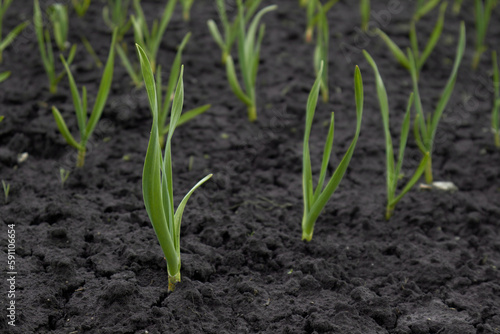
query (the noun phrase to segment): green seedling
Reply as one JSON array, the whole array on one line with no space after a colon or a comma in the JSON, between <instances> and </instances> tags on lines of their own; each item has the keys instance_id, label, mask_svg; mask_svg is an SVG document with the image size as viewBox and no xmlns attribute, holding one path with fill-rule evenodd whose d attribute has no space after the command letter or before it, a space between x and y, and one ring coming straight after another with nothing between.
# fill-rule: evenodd
<instances>
[{"instance_id":1,"label":"green seedling","mask_svg":"<svg viewBox=\"0 0 500 334\"><path fill-rule=\"evenodd\" d=\"M363 31L367 31L369 22L370 16L371 7L370 0L360 0L360 4L361 22L361 28Z\"/></svg>"},{"instance_id":2,"label":"green seedling","mask_svg":"<svg viewBox=\"0 0 500 334\"><path fill-rule=\"evenodd\" d=\"M463 0L454 0L453 6L452 9L454 14L457 15L460 13L463 2Z\"/></svg>"},{"instance_id":3,"label":"green seedling","mask_svg":"<svg viewBox=\"0 0 500 334\"><path fill-rule=\"evenodd\" d=\"M394 151L390 129L389 120L389 103L386 89L377 66L375 62L368 52L363 50L365 58L373 69L375 76L376 87L384 129L386 152L386 175L387 201L385 217L388 221L393 214L396 205L403 197L408 192L409 192L418 181L424 172L429 158L429 153L425 154L413 175L406 184L399 195L395 195L398 188L398 183L401 178L401 171L403 164L405 150L410 129L410 118L411 108L413 104L413 92L409 98L406 113L405 113L401 130L399 149L397 160L395 160Z\"/></svg>"},{"instance_id":4,"label":"green seedling","mask_svg":"<svg viewBox=\"0 0 500 334\"><path fill-rule=\"evenodd\" d=\"M38 0L34 0L34 19L35 30L43 65L49 80L49 91L53 94L57 92L57 85L62 79L66 73L63 69L60 73L56 73L54 56L49 29L44 29L42 19L42 15ZM73 45L69 52L67 63L71 64L76 53L76 45Z\"/></svg>"},{"instance_id":5,"label":"green seedling","mask_svg":"<svg viewBox=\"0 0 500 334\"><path fill-rule=\"evenodd\" d=\"M498 4L498 0L474 0L475 10L475 23L476 31L475 46L475 50L472 63L472 68L476 69L479 64L482 55L487 49L485 42L487 31L489 24L492 12L494 8Z\"/></svg>"},{"instance_id":6,"label":"green seedling","mask_svg":"<svg viewBox=\"0 0 500 334\"><path fill-rule=\"evenodd\" d=\"M130 0L108 0L108 5L103 8L102 14L104 22L108 26L110 30L115 31L116 28L118 32L118 41L121 41L132 25L132 21L129 19L128 9L130 4Z\"/></svg>"},{"instance_id":7,"label":"green seedling","mask_svg":"<svg viewBox=\"0 0 500 334\"><path fill-rule=\"evenodd\" d=\"M225 0L216 0L217 8L224 32L224 39L222 36L216 24L213 20L208 20L207 23L209 30L212 36L221 49L222 51L222 63L226 65L227 58L231 53L232 48L237 36L239 24L238 22L239 16L236 17L231 24L229 21L227 15L225 4ZM245 25L247 24L254 14L262 0L247 0L245 3Z\"/></svg>"},{"instance_id":8,"label":"green seedling","mask_svg":"<svg viewBox=\"0 0 500 334\"><path fill-rule=\"evenodd\" d=\"M321 66L322 68L321 84L320 86L323 102L327 103L329 99L328 76L329 47L329 29L328 22L325 11L319 0L315 0L317 1L318 11L317 34L316 45L314 55L314 66L316 74L318 74ZM314 0L311 1L311 3L315 1Z\"/></svg>"},{"instance_id":9,"label":"green seedling","mask_svg":"<svg viewBox=\"0 0 500 334\"><path fill-rule=\"evenodd\" d=\"M90 55L94 60L95 63L98 68L101 68L103 65L100 59L97 55L90 42L84 37L86 36L81 36L81 40L84 47Z\"/></svg>"},{"instance_id":10,"label":"green seedling","mask_svg":"<svg viewBox=\"0 0 500 334\"><path fill-rule=\"evenodd\" d=\"M87 11L90 5L91 1L92 0L72 0L73 7L75 11L79 17L83 17Z\"/></svg>"},{"instance_id":11,"label":"green seedling","mask_svg":"<svg viewBox=\"0 0 500 334\"><path fill-rule=\"evenodd\" d=\"M1 72L0 75L0 83L6 80L11 74L11 72L9 71L4 71L6 72Z\"/></svg>"},{"instance_id":12,"label":"green seedling","mask_svg":"<svg viewBox=\"0 0 500 334\"><path fill-rule=\"evenodd\" d=\"M171 145L172 137L182 111L184 95L183 78L183 66L181 69L172 106L170 125L163 159L159 139L159 126L158 93L150 63L144 50L137 43L136 45L139 55L142 71L153 118L153 122L144 165L142 181L143 197L147 212L167 262L168 280L168 290L173 291L177 283L181 281L180 269L181 265L180 248L180 230L183 212L190 197L198 187L211 178L212 174L207 175L196 184L185 196L174 212L173 177L172 168Z\"/></svg>"},{"instance_id":13,"label":"green seedling","mask_svg":"<svg viewBox=\"0 0 500 334\"><path fill-rule=\"evenodd\" d=\"M0 123L4 120L5 116L1 115L3 116L0 116Z\"/></svg>"},{"instance_id":14,"label":"green seedling","mask_svg":"<svg viewBox=\"0 0 500 334\"><path fill-rule=\"evenodd\" d=\"M265 30L265 24L260 24L258 36L256 36L259 23L263 15L276 9L277 5L268 6L260 10L255 16L248 27L248 31L245 31L245 21L244 8L241 0L237 0L238 10L238 23L237 33L239 66L243 79L245 90L244 92L239 83L236 75L234 63L232 58L229 54L226 64L226 72L230 86L233 92L248 108L248 117L251 122L255 121L257 117L256 96L255 86L259 63L260 49Z\"/></svg>"},{"instance_id":15,"label":"green seedling","mask_svg":"<svg viewBox=\"0 0 500 334\"><path fill-rule=\"evenodd\" d=\"M69 42L67 41L68 37L69 23L67 8L65 5L59 4L53 4L48 7L47 11L54 35L54 39L60 51L64 51L68 46Z\"/></svg>"},{"instance_id":16,"label":"green seedling","mask_svg":"<svg viewBox=\"0 0 500 334\"><path fill-rule=\"evenodd\" d=\"M326 14L335 4L339 2L339 0L330 0L323 5L322 5L320 0L310 0L307 5L307 23L305 37L306 42L309 43L313 41L313 36L314 28L318 26L322 16L326 16Z\"/></svg>"},{"instance_id":17,"label":"green seedling","mask_svg":"<svg viewBox=\"0 0 500 334\"><path fill-rule=\"evenodd\" d=\"M169 0L166 5L160 23L156 19L153 23L151 30L148 27L146 19L139 0L133 0L133 6L136 14L131 16L131 20L133 28L135 42L141 46L148 55L148 58L151 59L151 63L153 74L156 70L156 58L163 36L172 16L177 0ZM117 44L117 53L120 58L122 63L135 85L138 87L142 85L143 81L141 77L140 69L133 65L129 59L125 49L119 44Z\"/></svg>"},{"instance_id":18,"label":"green seedling","mask_svg":"<svg viewBox=\"0 0 500 334\"><path fill-rule=\"evenodd\" d=\"M3 22L4 15L11 4L13 0L0 0L0 64L2 61L2 53L14 40L29 24L28 20L18 25L10 32L3 38L2 32Z\"/></svg>"},{"instance_id":19,"label":"green seedling","mask_svg":"<svg viewBox=\"0 0 500 334\"><path fill-rule=\"evenodd\" d=\"M496 51L492 51L493 75L494 99L492 113L492 130L494 134L494 138L496 147L500 149L500 121L499 117L500 105L500 77Z\"/></svg>"},{"instance_id":20,"label":"green seedling","mask_svg":"<svg viewBox=\"0 0 500 334\"><path fill-rule=\"evenodd\" d=\"M415 108L417 112L417 119L414 123L414 135L418 146L423 155L429 154L429 158L426 165L425 174L425 179L427 184L432 184L433 180L432 165L432 155L434 147L434 141L439 122L453 91L455 84L459 67L463 57L466 45L465 36L465 25L462 21L460 28L460 35L453 67L451 74L436 106L434 112L426 117L424 114L419 91L418 80L417 63L410 50L408 50L408 57L410 61L410 69L415 96Z\"/></svg>"},{"instance_id":21,"label":"green seedling","mask_svg":"<svg viewBox=\"0 0 500 334\"><path fill-rule=\"evenodd\" d=\"M182 52L192 33L187 33L179 47L175 58L172 65L167 86L165 95L163 98L160 90L162 86L162 79L161 68L159 65L156 75L156 86L159 91L157 95L158 99L157 106L158 104L158 109L160 144L163 148L165 142L164 139L170 128L170 126L167 120L176 85L177 79L179 75L181 67ZM181 115L177 123L177 127L185 123L208 110L212 106L209 104L204 105L185 112Z\"/></svg>"},{"instance_id":22,"label":"green seedling","mask_svg":"<svg viewBox=\"0 0 500 334\"><path fill-rule=\"evenodd\" d=\"M441 1L442 0L418 0L416 4L416 10L414 14L413 19L414 21L418 21L424 16L433 10Z\"/></svg>"},{"instance_id":23,"label":"green seedling","mask_svg":"<svg viewBox=\"0 0 500 334\"><path fill-rule=\"evenodd\" d=\"M423 51L419 50L416 26L416 20L413 20L410 25L409 39L410 39L412 53L416 61L417 69L417 73L419 73L430 55L434 49L441 36L444 24L445 14L447 6L447 1L440 6L439 16L431 34ZM375 30L385 43L398 62L408 70L410 70L410 63L409 59L401 49L380 29L376 28Z\"/></svg>"},{"instance_id":24,"label":"green seedling","mask_svg":"<svg viewBox=\"0 0 500 334\"><path fill-rule=\"evenodd\" d=\"M60 177L61 187L64 187L65 182L66 182L69 177L70 173L70 171L63 168L60 168Z\"/></svg>"},{"instance_id":25,"label":"green seedling","mask_svg":"<svg viewBox=\"0 0 500 334\"><path fill-rule=\"evenodd\" d=\"M2 180L2 185L4 193L4 199L6 205L8 202L9 195L10 189L10 184Z\"/></svg>"},{"instance_id":26,"label":"green seedling","mask_svg":"<svg viewBox=\"0 0 500 334\"><path fill-rule=\"evenodd\" d=\"M194 2L194 0L180 0L180 2L182 6L183 17L184 21L189 21L190 19L190 11L192 6Z\"/></svg>"},{"instance_id":27,"label":"green seedling","mask_svg":"<svg viewBox=\"0 0 500 334\"><path fill-rule=\"evenodd\" d=\"M68 144L78 150L78 154L76 166L81 169L84 165L87 143L93 132L101 116L108 97L112 81L114 64L115 47L117 36L117 29L113 34L112 40L108 57L101 81L96 99L89 119L87 121L87 91L84 85L81 97L72 74L67 63L61 55L61 59L67 73L72 97L75 109L80 136L80 142L77 142L68 129L67 125L58 109L54 105L52 108L53 115L56 121L59 130Z\"/></svg>"},{"instance_id":28,"label":"green seedling","mask_svg":"<svg viewBox=\"0 0 500 334\"><path fill-rule=\"evenodd\" d=\"M310 241L312 239L315 222L341 181L347 169L353 154L360 133L363 110L363 84L360 69L356 66L354 78L357 123L355 136L348 149L326 186L324 184L328 167L333 144L334 132L334 113L331 114L330 125L324 149L319 179L315 190L313 187L313 182L309 144L309 140L321 83L321 76L322 66L320 66L320 70L308 98L306 110L306 121L303 148L303 173L302 177L304 208L302 223L302 240Z\"/></svg>"},{"instance_id":29,"label":"green seedling","mask_svg":"<svg viewBox=\"0 0 500 334\"><path fill-rule=\"evenodd\" d=\"M131 17L134 34L135 42L141 46L145 50L152 65L152 71L155 72L156 66L156 58L164 34L171 19L177 0L168 0L164 10L160 21L154 20L151 30L148 27L146 19L139 0L133 0L133 5L136 15L132 15Z\"/></svg>"}]
</instances>

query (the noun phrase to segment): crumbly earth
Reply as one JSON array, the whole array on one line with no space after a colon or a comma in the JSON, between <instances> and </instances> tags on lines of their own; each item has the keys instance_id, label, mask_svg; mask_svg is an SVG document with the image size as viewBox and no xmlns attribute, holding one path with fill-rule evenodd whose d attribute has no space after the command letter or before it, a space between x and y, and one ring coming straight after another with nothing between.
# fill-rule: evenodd
<instances>
[{"instance_id":1,"label":"crumbly earth","mask_svg":"<svg viewBox=\"0 0 500 334\"><path fill-rule=\"evenodd\" d=\"M29 28L5 52L0 71L12 70L13 76L0 85L1 113L7 117L0 125L0 178L11 184L8 203L0 206L2 269L7 261L7 224L16 224L16 327L7 325L7 274L2 274L0 330L5 333L194 333L489 334L500 333L500 151L495 149L489 128L492 103L491 60L487 51L477 71L470 70L474 40L473 7L467 3L458 17L448 10L443 36L421 74L421 92L424 108L431 111L451 71L461 19L467 22L467 50L452 97L438 129L434 159L435 179L454 182L460 191L452 193L412 190L399 204L391 221L385 221L385 155L383 131L372 71L360 52L365 47L378 64L389 94L393 133L397 137L411 86L409 72L397 65L380 39L360 31L357 1L340 1L328 15L331 29L330 72L331 102L318 105L311 142L314 174L318 172L330 111L336 111L335 138L331 173L342 156L354 135L355 121L353 82L354 65L360 65L365 85L365 106L361 136L347 174L317 222L312 243L301 242L302 195L301 178L301 150L307 96L314 79L312 60L314 46L304 43L305 14L296 0L275 0L280 9L265 16L266 29L258 78L258 120L252 124L246 119L246 109L229 90L219 49L207 31L206 20L218 17L213 1L199 0L193 5L191 22L184 22L178 7L168 28L158 58L167 76L177 45L188 31L194 33L182 57L185 65L185 109L211 102L211 110L176 130L173 142L174 180L176 203L203 175L214 173L213 178L194 194L186 209L181 233L182 281L173 293L168 294L166 264L143 205L141 187L142 168L152 121L144 88L135 89L117 58L111 96L90 144L85 169L74 169L75 151L66 145L55 124L50 108L55 105L60 109L74 134L77 130L67 79L62 80L55 95L49 93L33 29ZM379 26L403 46L408 46L407 32L414 1L373 1L372 26ZM83 20L71 12L70 43L80 43L80 36L86 36L104 62L111 36L101 17L102 2L94 1ZM101 73L81 44L72 68L78 84L87 86L92 106ZM32 1L16 0L7 14L4 33L32 15ZM411 135L403 170L410 176L421 158ZM500 42L499 10L494 11L487 42L497 48ZM433 13L417 24L422 46L436 21ZM157 17L163 9L163 2L142 0L148 18ZM71 172L63 187L59 179L60 167ZM17 153L28 152L28 160L18 164ZM125 38L133 55L131 34ZM228 1L228 7L234 13L234 1Z\"/></svg>"}]
</instances>

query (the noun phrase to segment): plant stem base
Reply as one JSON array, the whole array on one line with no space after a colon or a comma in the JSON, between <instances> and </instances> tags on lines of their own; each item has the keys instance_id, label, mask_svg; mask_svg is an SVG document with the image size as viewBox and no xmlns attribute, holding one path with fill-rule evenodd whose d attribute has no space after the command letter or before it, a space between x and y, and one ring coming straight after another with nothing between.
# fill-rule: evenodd
<instances>
[{"instance_id":1,"label":"plant stem base","mask_svg":"<svg viewBox=\"0 0 500 334\"><path fill-rule=\"evenodd\" d=\"M87 150L79 150L78 153L76 167L81 168L84 166L86 151Z\"/></svg>"},{"instance_id":2,"label":"plant stem base","mask_svg":"<svg viewBox=\"0 0 500 334\"><path fill-rule=\"evenodd\" d=\"M427 184L432 184L433 180L432 167L432 161L433 160L429 159L425 170L425 179Z\"/></svg>"},{"instance_id":3,"label":"plant stem base","mask_svg":"<svg viewBox=\"0 0 500 334\"><path fill-rule=\"evenodd\" d=\"M248 109L248 117L250 122L254 122L257 118L256 107L254 106L249 106Z\"/></svg>"},{"instance_id":4,"label":"plant stem base","mask_svg":"<svg viewBox=\"0 0 500 334\"><path fill-rule=\"evenodd\" d=\"M388 220L391 218L394 212L395 207L393 206L389 206L389 204L386 208L385 219Z\"/></svg>"},{"instance_id":5,"label":"plant stem base","mask_svg":"<svg viewBox=\"0 0 500 334\"><path fill-rule=\"evenodd\" d=\"M495 135L495 146L498 148L500 148L500 132L496 132Z\"/></svg>"},{"instance_id":6,"label":"plant stem base","mask_svg":"<svg viewBox=\"0 0 500 334\"><path fill-rule=\"evenodd\" d=\"M181 281L180 271L178 273L172 276L169 273L168 280L168 290L169 292L173 292L175 289L176 284Z\"/></svg>"}]
</instances>

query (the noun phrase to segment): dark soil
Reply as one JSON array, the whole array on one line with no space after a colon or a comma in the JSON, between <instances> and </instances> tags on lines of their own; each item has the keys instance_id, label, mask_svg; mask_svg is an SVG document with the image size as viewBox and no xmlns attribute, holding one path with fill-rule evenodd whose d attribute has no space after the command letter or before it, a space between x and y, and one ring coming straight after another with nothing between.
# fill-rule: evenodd
<instances>
[{"instance_id":1,"label":"dark soil","mask_svg":"<svg viewBox=\"0 0 500 334\"><path fill-rule=\"evenodd\" d=\"M303 42L305 15L296 0L275 0L280 9L265 16L266 29L258 79L258 121L249 124L245 108L230 91L220 59L220 51L207 31L206 20L217 17L213 1L199 0L193 5L191 22L182 22L179 7L168 28L159 55L159 62L168 70L175 53L175 48L187 31L194 33L185 53L185 110L206 103L214 105L208 112L176 130L173 143L174 185L177 202L203 176L210 172L215 176L194 194L185 212L181 236L182 280L173 293L168 294L166 264L143 205L141 186L142 170L152 119L144 89L135 89L117 58L112 90L106 109L91 142L84 170L74 170L75 151L67 147L55 124L49 107L57 105L75 134L76 123L66 78L59 84L57 95L50 95L32 28L28 28L5 53L0 70L12 70L13 76L0 85L1 113L7 117L0 125L0 175L12 186L8 203L0 207L2 262L7 263L7 224L16 224L16 327L7 325L7 269L2 277L1 333L241 333L443 334L500 333L500 151L493 148L493 137L489 131L491 103L490 57L487 51L477 72L470 70L474 39L473 5L468 3L457 18L448 11L443 37L422 72L421 86L424 109L432 109L450 73L461 19L466 20L468 47L453 94L438 131L434 161L435 179L455 182L460 191L453 193L413 190L399 204L391 221L385 221L385 155L383 133L372 71L362 57L361 48L367 48L377 62L388 90L396 136L411 88L409 73L397 65L379 38L359 32L358 1L342 1L329 14L332 35L330 69L331 103L318 105L311 142L314 172L318 172L330 111L337 112L332 171L350 143L355 127L353 76L355 63L360 65L365 85L365 108L361 136L347 174L317 222L312 243L301 242L302 193L301 180L301 150L306 99L315 77L312 68L313 46ZM80 43L80 35L86 36L104 62L111 37L101 18L102 2L94 0L84 20L71 13L70 42ZM405 2L387 15L397 1L373 1L373 11L385 31L403 46L407 46L407 26L413 10L413 2ZM101 73L80 44L72 70L79 85L86 84L91 98L95 97ZM32 1L16 0L7 14L4 32L32 16ZM494 13L488 36L489 45L498 47L500 40L499 10ZM411 137L404 168L410 174L421 158ZM142 1L149 18L160 14L164 2ZM418 26L424 41L434 25L435 15L429 15ZM60 167L72 171L63 188L58 176ZM17 164L17 153L28 152L27 161Z\"/></svg>"}]
</instances>

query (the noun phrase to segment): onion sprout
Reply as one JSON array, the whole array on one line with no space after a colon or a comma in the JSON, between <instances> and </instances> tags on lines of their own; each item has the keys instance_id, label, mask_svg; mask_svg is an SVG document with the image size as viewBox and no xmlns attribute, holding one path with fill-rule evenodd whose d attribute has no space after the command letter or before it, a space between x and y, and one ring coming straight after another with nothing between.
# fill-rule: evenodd
<instances>
[{"instance_id":1,"label":"onion sprout","mask_svg":"<svg viewBox=\"0 0 500 334\"><path fill-rule=\"evenodd\" d=\"M194 0L180 0L182 6L183 12L183 17L184 21L189 21L190 19L190 11L192 6L194 2Z\"/></svg>"},{"instance_id":2,"label":"onion sprout","mask_svg":"<svg viewBox=\"0 0 500 334\"><path fill-rule=\"evenodd\" d=\"M80 94L68 64L61 55L61 59L67 73L72 97L75 109L80 136L80 142L77 142L68 129L67 125L58 109L54 105L52 108L53 115L56 121L59 130L68 144L78 150L78 156L76 166L80 168L84 165L87 143L97 124L102 114L111 86L113 75L114 63L115 47L117 36L117 29L113 34L112 40L108 57L103 73L97 96L89 119L87 120L87 91L85 85L82 89L82 97Z\"/></svg>"},{"instance_id":3,"label":"onion sprout","mask_svg":"<svg viewBox=\"0 0 500 334\"><path fill-rule=\"evenodd\" d=\"M392 215L396 205L403 197L407 192L411 190L418 181L425 170L429 157L428 153L425 154L413 175L404 187L400 194L396 196L396 192L398 187L398 182L401 177L401 173L408 136L410 128L410 115L413 102L413 92L409 98L406 113L405 113L400 136L400 142L397 162L395 162L394 151L390 129L389 120L389 106L387 93L381 76L375 62L368 52L363 50L364 55L375 73L376 88L383 122L385 139L386 153L386 174L387 196L387 201L385 217L388 220Z\"/></svg>"},{"instance_id":4,"label":"onion sprout","mask_svg":"<svg viewBox=\"0 0 500 334\"><path fill-rule=\"evenodd\" d=\"M6 205L9 200L10 184L11 183L4 182L6 181L2 180L3 195L4 197L5 203Z\"/></svg>"},{"instance_id":5,"label":"onion sprout","mask_svg":"<svg viewBox=\"0 0 500 334\"><path fill-rule=\"evenodd\" d=\"M485 42L487 31L493 9L498 4L498 0L474 0L475 10L475 23L476 29L475 50L473 58L472 67L475 70L479 64L481 56L487 49Z\"/></svg>"},{"instance_id":6,"label":"onion sprout","mask_svg":"<svg viewBox=\"0 0 500 334\"><path fill-rule=\"evenodd\" d=\"M258 71L259 60L261 43L265 32L265 24L260 24L258 38L256 35L259 22L263 15L276 9L277 5L268 6L260 10L255 16L248 27L248 31L245 33L245 21L244 8L241 0L237 0L238 10L238 26L237 30L238 48L238 57L240 70L243 78L245 93L242 89L238 81L235 71L235 67L231 55L228 56L226 64L226 72L230 86L233 92L248 108L248 117L251 122L255 121L257 117L255 84Z\"/></svg>"},{"instance_id":7,"label":"onion sprout","mask_svg":"<svg viewBox=\"0 0 500 334\"><path fill-rule=\"evenodd\" d=\"M108 6L103 7L102 13L103 19L106 25L113 31L118 28L118 41L121 41L132 25L132 23L128 15L128 11L130 0L108 0Z\"/></svg>"},{"instance_id":8,"label":"onion sprout","mask_svg":"<svg viewBox=\"0 0 500 334\"><path fill-rule=\"evenodd\" d=\"M98 68L101 68L103 65L101 61L94 50L92 46L85 36L81 36L81 40L84 47L90 55L94 60L95 63Z\"/></svg>"},{"instance_id":9,"label":"onion sprout","mask_svg":"<svg viewBox=\"0 0 500 334\"><path fill-rule=\"evenodd\" d=\"M207 23L209 30L212 36L221 49L222 51L222 64L226 64L227 58L231 53L232 46L236 40L239 24L238 22L239 16L236 16L232 23L229 22L226 11L225 0L216 0L217 8L224 32L224 39L222 36L216 24L213 20L208 20ZM247 24L257 9L262 0L247 0L245 3L245 24Z\"/></svg>"},{"instance_id":10,"label":"onion sprout","mask_svg":"<svg viewBox=\"0 0 500 334\"><path fill-rule=\"evenodd\" d=\"M329 30L328 21L326 16L326 12L324 8L321 4L319 0L316 0L318 8L317 33L316 45L314 53L314 66L316 73L318 73L322 63L323 64L322 69L321 83L320 88L323 102L327 103L329 99L328 76L329 46ZM311 1L312 4L315 1Z\"/></svg>"},{"instance_id":11,"label":"onion sprout","mask_svg":"<svg viewBox=\"0 0 500 334\"><path fill-rule=\"evenodd\" d=\"M174 291L176 283L181 281L180 270L181 263L180 250L180 228L183 212L187 202L194 191L213 175L208 175L199 181L185 196L174 212L173 180L171 150L171 140L182 111L184 95L183 78L183 67L181 67L178 81L172 106L170 128L165 147L165 153L163 159L159 139L159 126L158 93L151 65L145 52L137 43L136 45L139 55L142 71L153 118L153 122L144 165L142 182L144 203L149 217L167 262L168 280L168 291Z\"/></svg>"},{"instance_id":12,"label":"onion sprout","mask_svg":"<svg viewBox=\"0 0 500 334\"><path fill-rule=\"evenodd\" d=\"M10 190L10 184L2 180L2 185L4 194L4 198L5 204L7 204Z\"/></svg>"},{"instance_id":13,"label":"onion sprout","mask_svg":"<svg viewBox=\"0 0 500 334\"><path fill-rule=\"evenodd\" d=\"M163 148L164 144L164 138L170 127L168 123L166 122L173 97L177 79L181 68L181 62L182 52L192 33L187 33L183 39L179 47L175 58L172 65L164 99L162 96L161 91L158 92L157 96L158 100L159 120L159 129L160 143ZM185 123L208 110L212 106L209 104L204 105L185 112L180 117L177 126L179 126ZM161 66L159 66L156 75L156 87L160 90L162 85Z\"/></svg>"},{"instance_id":14,"label":"onion sprout","mask_svg":"<svg viewBox=\"0 0 500 334\"><path fill-rule=\"evenodd\" d=\"M457 15L460 13L463 1L464 0L454 0L453 7L453 12L456 16Z\"/></svg>"},{"instance_id":15,"label":"onion sprout","mask_svg":"<svg viewBox=\"0 0 500 334\"><path fill-rule=\"evenodd\" d=\"M356 109L357 122L355 135L347 151L325 187L324 184L328 167L333 144L334 130L334 113L331 114L330 125L323 153L323 157L319 179L315 190L313 184L311 161L309 147L309 139L321 83L321 77L322 67L321 65L316 80L312 88L308 98L306 110L306 121L303 148L303 173L302 177L304 208L302 223L302 240L310 241L312 239L314 226L319 215L337 188L345 173L352 157L360 133L363 110L363 84L360 70L357 65L355 71L354 78Z\"/></svg>"},{"instance_id":16,"label":"onion sprout","mask_svg":"<svg viewBox=\"0 0 500 334\"><path fill-rule=\"evenodd\" d=\"M26 27L30 22L26 21L18 25L10 32L3 39L2 34L3 20L5 13L11 4L13 0L0 0L0 64L2 61L2 53L13 41Z\"/></svg>"},{"instance_id":17,"label":"onion sprout","mask_svg":"<svg viewBox=\"0 0 500 334\"><path fill-rule=\"evenodd\" d=\"M68 43L67 39L68 39L69 22L67 8L65 5L55 3L49 6L47 12L49 19L51 23L55 41L60 51L64 51L67 47Z\"/></svg>"},{"instance_id":18,"label":"onion sprout","mask_svg":"<svg viewBox=\"0 0 500 334\"><path fill-rule=\"evenodd\" d=\"M65 72L64 70L57 74L55 68L55 62L51 40L50 34L48 29L44 29L43 26L42 15L38 0L34 0L34 22L36 34L43 65L49 80L49 91L53 94L57 92L57 85L64 76ZM67 60L69 66L72 62L76 53L76 45L73 45L70 50Z\"/></svg>"},{"instance_id":19,"label":"onion sprout","mask_svg":"<svg viewBox=\"0 0 500 334\"><path fill-rule=\"evenodd\" d=\"M307 24L305 37L306 43L310 43L313 38L314 27L318 26L318 22L321 16L325 16L328 11L337 3L340 1L338 0L330 0L322 6L320 0L310 0L307 5Z\"/></svg>"},{"instance_id":20,"label":"onion sprout","mask_svg":"<svg viewBox=\"0 0 500 334\"><path fill-rule=\"evenodd\" d=\"M367 31L369 22L370 16L371 7L370 0L360 0L360 7L361 19L362 25L361 23L361 28L363 31Z\"/></svg>"},{"instance_id":21,"label":"onion sprout","mask_svg":"<svg viewBox=\"0 0 500 334\"><path fill-rule=\"evenodd\" d=\"M132 27L133 27L135 43L139 44L146 52L151 62L153 74L156 70L156 58L163 36L172 16L177 0L169 0L165 7L162 17L160 22L154 20L151 30L148 27L146 19L139 0L133 0L133 6L136 13L131 16ZM117 53L120 58L123 65L137 87L141 86L143 83L141 76L140 69L137 71L130 61L124 48L119 44L117 44Z\"/></svg>"},{"instance_id":22,"label":"onion sprout","mask_svg":"<svg viewBox=\"0 0 500 334\"><path fill-rule=\"evenodd\" d=\"M445 15L447 6L447 2L444 2L440 7L438 19L423 51L420 51L418 43L416 25L416 18L410 24L410 29L409 36L414 59L415 57L417 68L417 73L419 73L440 39L444 25ZM408 70L410 70L410 63L409 59L405 54L383 31L377 28L375 30L385 43L396 59L400 64ZM416 16L421 18L422 13Z\"/></svg>"},{"instance_id":23,"label":"onion sprout","mask_svg":"<svg viewBox=\"0 0 500 334\"><path fill-rule=\"evenodd\" d=\"M441 1L442 0L418 0L416 6L416 10L414 14L413 19L414 21L418 21L424 16L433 10Z\"/></svg>"},{"instance_id":24,"label":"onion sprout","mask_svg":"<svg viewBox=\"0 0 500 334\"><path fill-rule=\"evenodd\" d=\"M87 11L90 5L91 1L92 0L72 0L72 3L75 11L79 17L83 17Z\"/></svg>"},{"instance_id":25,"label":"onion sprout","mask_svg":"<svg viewBox=\"0 0 500 334\"><path fill-rule=\"evenodd\" d=\"M63 188L65 183L69 177L70 173L70 170L67 170L63 168L60 168L59 173L61 185Z\"/></svg>"},{"instance_id":26,"label":"onion sprout","mask_svg":"<svg viewBox=\"0 0 500 334\"><path fill-rule=\"evenodd\" d=\"M495 142L495 146L500 149L500 121L499 117L500 105L500 77L496 51L492 51L493 73L494 98L492 113L492 130L494 134Z\"/></svg>"},{"instance_id":27,"label":"onion sprout","mask_svg":"<svg viewBox=\"0 0 500 334\"><path fill-rule=\"evenodd\" d=\"M423 155L429 154L430 156L427 162L425 173L426 183L430 184L433 182L432 167L432 156L434 145L434 140L439 122L453 91L455 84L459 67L464 54L466 44L465 37L465 25L462 21L460 28L460 35L453 67L452 72L437 104L433 113L426 118L424 114L419 91L418 82L417 63L410 50L408 50L408 57L410 60L410 68L415 96L415 108L417 112L417 119L414 123L414 135L418 146Z\"/></svg>"}]
</instances>

